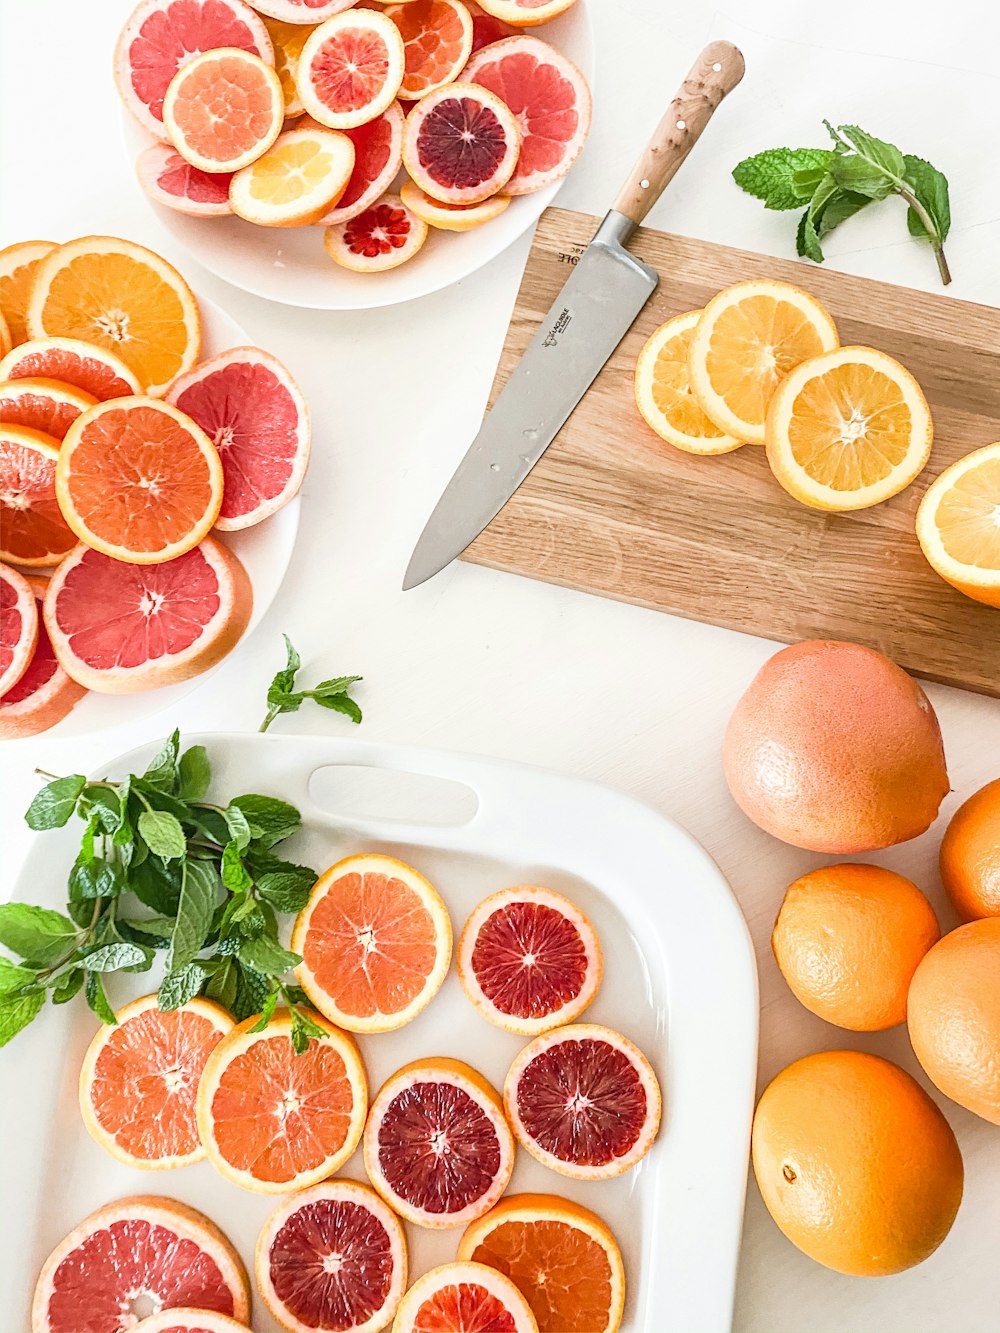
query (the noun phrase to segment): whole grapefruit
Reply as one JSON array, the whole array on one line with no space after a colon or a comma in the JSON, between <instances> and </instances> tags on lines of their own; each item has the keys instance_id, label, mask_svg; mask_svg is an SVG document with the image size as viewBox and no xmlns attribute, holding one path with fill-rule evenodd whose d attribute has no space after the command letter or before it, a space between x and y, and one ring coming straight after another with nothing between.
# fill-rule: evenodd
<instances>
[{"instance_id":1,"label":"whole grapefruit","mask_svg":"<svg viewBox=\"0 0 1000 1333\"><path fill-rule=\"evenodd\" d=\"M757 1182L770 1215L787 1238L812 1259L836 1271L855 1276L882 1276L898 1273L923 1261L943 1242L955 1218L962 1198L964 1170L958 1143L942 1112L909 1074L886 1059L855 1051L837 1050L808 1055L782 1070L764 1091L757 1106L752 1131L752 1159Z\"/></svg>"},{"instance_id":2,"label":"whole grapefruit","mask_svg":"<svg viewBox=\"0 0 1000 1333\"><path fill-rule=\"evenodd\" d=\"M908 999L908 1029L914 1052L931 1081L952 1100L991 1123L1000 1125L1000 919L986 918L963 925L946 936L927 953L913 976Z\"/></svg>"},{"instance_id":3,"label":"whole grapefruit","mask_svg":"<svg viewBox=\"0 0 1000 1333\"><path fill-rule=\"evenodd\" d=\"M957 912L965 920L1000 916L1000 777L975 792L954 814L948 826L940 847L940 871L943 884Z\"/></svg>"},{"instance_id":4,"label":"whole grapefruit","mask_svg":"<svg viewBox=\"0 0 1000 1333\"><path fill-rule=\"evenodd\" d=\"M930 826L949 787L940 728L932 706L920 686L883 654L854 643L816 640L783 649L766 662L736 706L725 735L723 753L725 775L735 801L758 826L789 844L822 853L853 854L884 848L918 836Z\"/></svg>"}]
</instances>

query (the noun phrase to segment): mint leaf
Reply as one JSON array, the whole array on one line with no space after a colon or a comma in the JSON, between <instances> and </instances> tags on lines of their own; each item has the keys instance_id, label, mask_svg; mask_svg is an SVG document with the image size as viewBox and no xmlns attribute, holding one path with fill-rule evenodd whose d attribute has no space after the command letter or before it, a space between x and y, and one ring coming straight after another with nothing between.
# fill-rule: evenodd
<instances>
[{"instance_id":1,"label":"mint leaf","mask_svg":"<svg viewBox=\"0 0 1000 1333\"><path fill-rule=\"evenodd\" d=\"M950 194L947 178L927 161L907 154L904 158L905 171L904 180L934 222L936 234L929 233L922 220L912 207L908 210L907 221L910 234L921 239L935 240L940 243L947 239L951 227Z\"/></svg>"},{"instance_id":2,"label":"mint leaf","mask_svg":"<svg viewBox=\"0 0 1000 1333\"><path fill-rule=\"evenodd\" d=\"M12 960L0 955L0 995L6 995L34 982L37 974L34 969L15 964Z\"/></svg>"},{"instance_id":3,"label":"mint leaf","mask_svg":"<svg viewBox=\"0 0 1000 1333\"><path fill-rule=\"evenodd\" d=\"M179 785L177 794L186 801L199 801L204 797L209 787L211 778L211 768L206 749L203 745L195 745L187 749L180 757L178 768Z\"/></svg>"},{"instance_id":4,"label":"mint leaf","mask_svg":"<svg viewBox=\"0 0 1000 1333\"><path fill-rule=\"evenodd\" d=\"M362 711L356 702L345 694L338 694L330 696L320 696L308 691L305 696L313 699L316 703L325 708L348 716L354 722L359 724L362 720Z\"/></svg>"},{"instance_id":5,"label":"mint leaf","mask_svg":"<svg viewBox=\"0 0 1000 1333\"><path fill-rule=\"evenodd\" d=\"M182 827L176 816L161 810L144 810L138 820L138 832L152 852L165 861L184 858L187 850L187 841Z\"/></svg>"},{"instance_id":6,"label":"mint leaf","mask_svg":"<svg viewBox=\"0 0 1000 1333\"><path fill-rule=\"evenodd\" d=\"M87 1004L96 1015L107 1025L117 1025L117 1020L115 1014L108 1000L101 977L97 972L86 972L85 993Z\"/></svg>"},{"instance_id":7,"label":"mint leaf","mask_svg":"<svg viewBox=\"0 0 1000 1333\"><path fill-rule=\"evenodd\" d=\"M274 1014L280 993L276 990L270 993L266 998L261 1009L260 1015L257 1021L248 1031L255 1033L262 1031L268 1026Z\"/></svg>"},{"instance_id":8,"label":"mint leaf","mask_svg":"<svg viewBox=\"0 0 1000 1333\"><path fill-rule=\"evenodd\" d=\"M894 191L893 179L880 168L861 156L852 154L840 157L835 157L829 169L829 175L841 188L867 197L874 200L884 199Z\"/></svg>"},{"instance_id":9,"label":"mint leaf","mask_svg":"<svg viewBox=\"0 0 1000 1333\"><path fill-rule=\"evenodd\" d=\"M733 170L733 178L742 189L763 201L768 209L785 210L799 207L811 197L807 176L799 173L817 173L813 186L821 179L834 153L829 149L792 148L776 148L763 151L740 162Z\"/></svg>"},{"instance_id":10,"label":"mint leaf","mask_svg":"<svg viewBox=\"0 0 1000 1333\"><path fill-rule=\"evenodd\" d=\"M239 947L239 957L241 962L251 967L256 971L266 976L280 976L303 961L301 956L283 948L265 933L255 938L243 940Z\"/></svg>"},{"instance_id":11,"label":"mint leaf","mask_svg":"<svg viewBox=\"0 0 1000 1333\"><path fill-rule=\"evenodd\" d=\"M308 1049L309 1039L324 1040L329 1036L326 1030L318 1025L306 1012L294 1006L291 1010L292 1020L292 1038L293 1048L296 1054L303 1054Z\"/></svg>"},{"instance_id":12,"label":"mint leaf","mask_svg":"<svg viewBox=\"0 0 1000 1333\"><path fill-rule=\"evenodd\" d=\"M215 869L209 863L187 860L183 867L181 889L177 909L177 919L171 939L169 966L170 971L178 971L192 961L204 946L210 930L217 896L217 882Z\"/></svg>"},{"instance_id":13,"label":"mint leaf","mask_svg":"<svg viewBox=\"0 0 1000 1333\"><path fill-rule=\"evenodd\" d=\"M238 965L233 958L220 959L214 966L205 989L206 996L213 999L228 1010L233 1011L238 989Z\"/></svg>"},{"instance_id":14,"label":"mint leaf","mask_svg":"<svg viewBox=\"0 0 1000 1333\"><path fill-rule=\"evenodd\" d=\"M54 965L74 946L78 933L77 928L69 918L56 911L22 903L0 904L0 943L30 964L38 968L44 968Z\"/></svg>"},{"instance_id":15,"label":"mint leaf","mask_svg":"<svg viewBox=\"0 0 1000 1333\"><path fill-rule=\"evenodd\" d=\"M821 213L818 225L818 232L821 238L826 235L842 222L846 220L874 201L871 197L845 190L839 190L827 200Z\"/></svg>"},{"instance_id":16,"label":"mint leaf","mask_svg":"<svg viewBox=\"0 0 1000 1333\"><path fill-rule=\"evenodd\" d=\"M61 974L51 993L52 1002L57 1005L70 1002L80 990L85 980L85 973L81 968L75 967Z\"/></svg>"},{"instance_id":17,"label":"mint leaf","mask_svg":"<svg viewBox=\"0 0 1000 1333\"><path fill-rule=\"evenodd\" d=\"M80 964L93 973L114 971L139 966L149 961L146 951L139 945L128 942L116 942L100 946L84 954L80 959Z\"/></svg>"},{"instance_id":18,"label":"mint leaf","mask_svg":"<svg viewBox=\"0 0 1000 1333\"><path fill-rule=\"evenodd\" d=\"M899 149L887 142L876 138L857 126L843 125L832 127L828 122L824 122L835 139L845 143L869 164L892 178L898 183L904 172L904 159Z\"/></svg>"},{"instance_id":19,"label":"mint leaf","mask_svg":"<svg viewBox=\"0 0 1000 1333\"><path fill-rule=\"evenodd\" d=\"M235 841L231 841L226 844L223 854L221 865L221 877L223 885L233 893L245 893L253 884L253 880L242 861L239 847Z\"/></svg>"},{"instance_id":20,"label":"mint leaf","mask_svg":"<svg viewBox=\"0 0 1000 1333\"><path fill-rule=\"evenodd\" d=\"M179 970L168 973L161 984L157 996L158 1009L165 1012L175 1010L186 1004L197 995L206 978L205 970L197 963L192 962Z\"/></svg>"},{"instance_id":21,"label":"mint leaf","mask_svg":"<svg viewBox=\"0 0 1000 1333\"><path fill-rule=\"evenodd\" d=\"M128 874L128 886L140 901L156 913L167 916L176 916L181 887L182 869L179 862L163 863L154 857L130 866Z\"/></svg>"},{"instance_id":22,"label":"mint leaf","mask_svg":"<svg viewBox=\"0 0 1000 1333\"><path fill-rule=\"evenodd\" d=\"M250 828L253 840L258 846L267 849L289 837L298 830L301 824L301 813L292 805L276 798L255 794L245 794L234 799L230 804L238 808L244 815Z\"/></svg>"},{"instance_id":23,"label":"mint leaf","mask_svg":"<svg viewBox=\"0 0 1000 1333\"><path fill-rule=\"evenodd\" d=\"M102 831L113 834L119 829L122 821L122 803L118 792L110 787L89 784L83 792L85 800L91 804L91 817Z\"/></svg>"},{"instance_id":24,"label":"mint leaf","mask_svg":"<svg viewBox=\"0 0 1000 1333\"><path fill-rule=\"evenodd\" d=\"M33 1021L44 1005L44 992L37 991L26 995L18 996L5 995L0 998L0 1047L4 1046Z\"/></svg>"},{"instance_id":25,"label":"mint leaf","mask_svg":"<svg viewBox=\"0 0 1000 1333\"><path fill-rule=\"evenodd\" d=\"M270 708L272 704L272 694L276 697L280 695L285 695L294 689L296 675L301 667L301 658L287 635L283 635L286 648L286 666L275 674L268 691L267 701Z\"/></svg>"},{"instance_id":26,"label":"mint leaf","mask_svg":"<svg viewBox=\"0 0 1000 1333\"><path fill-rule=\"evenodd\" d=\"M86 785L86 780L81 774L54 779L37 793L26 812L25 819L31 829L38 831L64 826L72 815L78 799Z\"/></svg>"},{"instance_id":27,"label":"mint leaf","mask_svg":"<svg viewBox=\"0 0 1000 1333\"><path fill-rule=\"evenodd\" d=\"M239 851L244 850L251 840L251 833L249 824L245 815L238 805L230 802L225 811L225 818L231 837L234 841Z\"/></svg>"},{"instance_id":28,"label":"mint leaf","mask_svg":"<svg viewBox=\"0 0 1000 1333\"><path fill-rule=\"evenodd\" d=\"M160 751L151 762L143 777L148 784L170 794L175 794L177 790L178 775L179 732L176 728L164 743Z\"/></svg>"},{"instance_id":29,"label":"mint leaf","mask_svg":"<svg viewBox=\"0 0 1000 1333\"><path fill-rule=\"evenodd\" d=\"M800 257L808 258L817 263L824 263L824 255L820 245L817 230L811 214L808 210L801 216L798 228L796 241L797 253Z\"/></svg>"},{"instance_id":30,"label":"mint leaf","mask_svg":"<svg viewBox=\"0 0 1000 1333\"><path fill-rule=\"evenodd\" d=\"M267 998L273 989L271 981L247 965L235 964L237 981L235 998L231 1007L235 1018L240 1021L260 1013Z\"/></svg>"},{"instance_id":31,"label":"mint leaf","mask_svg":"<svg viewBox=\"0 0 1000 1333\"><path fill-rule=\"evenodd\" d=\"M297 913L305 907L316 881L314 872L307 867L297 866L289 862L274 862L279 867L256 876L256 891L259 897L281 912Z\"/></svg>"},{"instance_id":32,"label":"mint leaf","mask_svg":"<svg viewBox=\"0 0 1000 1333\"><path fill-rule=\"evenodd\" d=\"M97 898L112 898L118 896L125 887L125 880L120 867L101 858L95 857L89 863L75 865L69 877L69 891L71 899L75 901Z\"/></svg>"}]
</instances>

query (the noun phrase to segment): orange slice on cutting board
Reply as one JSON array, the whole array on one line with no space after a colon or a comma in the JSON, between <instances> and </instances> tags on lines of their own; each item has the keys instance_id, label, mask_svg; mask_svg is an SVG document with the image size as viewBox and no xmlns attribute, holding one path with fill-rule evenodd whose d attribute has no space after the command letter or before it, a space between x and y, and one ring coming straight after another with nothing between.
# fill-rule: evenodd
<instances>
[{"instance_id":1,"label":"orange slice on cutting board","mask_svg":"<svg viewBox=\"0 0 1000 1333\"><path fill-rule=\"evenodd\" d=\"M916 520L917 537L926 558L939 575L966 596L990 606L1000 607L1000 446L999 442L974 451L945 470L930 487L921 503Z\"/></svg>"}]
</instances>

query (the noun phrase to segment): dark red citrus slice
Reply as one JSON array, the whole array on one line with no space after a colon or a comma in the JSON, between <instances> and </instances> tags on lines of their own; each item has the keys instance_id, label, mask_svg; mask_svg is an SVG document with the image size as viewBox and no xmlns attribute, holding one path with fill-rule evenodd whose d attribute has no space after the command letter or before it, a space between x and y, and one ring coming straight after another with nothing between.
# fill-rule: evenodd
<instances>
[{"instance_id":1,"label":"dark red citrus slice","mask_svg":"<svg viewBox=\"0 0 1000 1333\"><path fill-rule=\"evenodd\" d=\"M48 379L79 388L100 401L140 393L139 381L122 360L109 351L78 339L58 337L46 337L25 342L13 349L0 363L0 380L14 380L28 377Z\"/></svg>"},{"instance_id":2,"label":"dark red citrus slice","mask_svg":"<svg viewBox=\"0 0 1000 1333\"><path fill-rule=\"evenodd\" d=\"M348 1180L330 1180L291 1195L273 1212L264 1225L256 1248L255 1267L258 1289L274 1319L291 1333L371 1333L385 1328L393 1318L407 1284L407 1249L402 1225L393 1212L370 1187Z\"/></svg>"},{"instance_id":3,"label":"dark red citrus slice","mask_svg":"<svg viewBox=\"0 0 1000 1333\"><path fill-rule=\"evenodd\" d=\"M26 578L15 570L0 564L0 677L0 698L5 700L29 669L38 639L39 621L34 593Z\"/></svg>"},{"instance_id":4,"label":"dark red citrus slice","mask_svg":"<svg viewBox=\"0 0 1000 1333\"><path fill-rule=\"evenodd\" d=\"M72 680L58 664L42 616L42 607L47 581L39 577L29 577L27 581L35 601L37 616L37 637L32 655L23 674L9 689L2 688L3 643L12 628L5 603L3 610L3 622L0 626L0 739L15 739L38 734L51 728L64 718L87 691ZM4 569L4 575L14 572Z\"/></svg>"},{"instance_id":5,"label":"dark red citrus slice","mask_svg":"<svg viewBox=\"0 0 1000 1333\"><path fill-rule=\"evenodd\" d=\"M56 1247L43 1266L36 1285L32 1309L32 1333L123 1333L145 1316L170 1307L194 1307L231 1316L246 1324L250 1308L249 1280L238 1255L224 1234L204 1214L173 1200L151 1196L137 1196L106 1205L87 1217Z\"/></svg>"},{"instance_id":6,"label":"dark red citrus slice","mask_svg":"<svg viewBox=\"0 0 1000 1333\"><path fill-rule=\"evenodd\" d=\"M402 165L402 142L405 117L398 101L394 101L383 115L361 126L344 131L355 145L355 166L345 191L335 206L320 219L318 225L331 226L345 222L359 215L378 202L391 186Z\"/></svg>"},{"instance_id":7,"label":"dark red citrus slice","mask_svg":"<svg viewBox=\"0 0 1000 1333\"><path fill-rule=\"evenodd\" d=\"M41 432L57 440L62 440L73 421L84 411L95 404L97 400L94 396L72 386L48 379L22 378L0 383L0 423L22 425Z\"/></svg>"},{"instance_id":8,"label":"dark red citrus slice","mask_svg":"<svg viewBox=\"0 0 1000 1333\"><path fill-rule=\"evenodd\" d=\"M0 428L0 556L3 560L31 567L49 567L57 564L75 545L76 539L65 522L56 498L55 478L60 442L46 433L23 426L2 424Z\"/></svg>"},{"instance_id":9,"label":"dark red citrus slice","mask_svg":"<svg viewBox=\"0 0 1000 1333\"><path fill-rule=\"evenodd\" d=\"M413 257L422 247L429 233L428 225L407 207L398 195L386 194L379 201L345 223L328 227L324 233L324 246L331 259L340 266L362 273L375 273L398 267Z\"/></svg>"},{"instance_id":10,"label":"dark red citrus slice","mask_svg":"<svg viewBox=\"0 0 1000 1333\"><path fill-rule=\"evenodd\" d=\"M170 145L159 143L150 146L142 152L136 162L136 172L141 187L151 200L170 209L198 217L213 217L230 215L229 189L232 173L207 172L191 165Z\"/></svg>"},{"instance_id":11,"label":"dark red citrus slice","mask_svg":"<svg viewBox=\"0 0 1000 1333\"><path fill-rule=\"evenodd\" d=\"M218 448L224 473L223 500L216 527L224 531L239 530L261 522L291 500L301 486L311 449L308 407L295 381L279 360L258 348L244 347L227 351L205 362L175 382L165 399L194 420Z\"/></svg>"},{"instance_id":12,"label":"dark red citrus slice","mask_svg":"<svg viewBox=\"0 0 1000 1333\"><path fill-rule=\"evenodd\" d=\"M402 1301L392 1333L538 1333L538 1326L526 1299L508 1277L492 1268L476 1262L462 1261L443 1265L424 1274L408 1291Z\"/></svg>"},{"instance_id":13,"label":"dark red citrus slice","mask_svg":"<svg viewBox=\"0 0 1000 1333\"><path fill-rule=\"evenodd\" d=\"M312 32L303 49L296 72L296 83L301 101L310 116L327 128L343 130L359 126L384 113L396 98L405 72L405 56L402 38L396 26L380 10L353 8L324 21Z\"/></svg>"},{"instance_id":14,"label":"dark red citrus slice","mask_svg":"<svg viewBox=\"0 0 1000 1333\"><path fill-rule=\"evenodd\" d=\"M502 20L486 13L472 0L467 0L467 5L473 20L473 41L472 54L474 55L483 48L514 34L516 29Z\"/></svg>"},{"instance_id":15,"label":"dark red citrus slice","mask_svg":"<svg viewBox=\"0 0 1000 1333\"><path fill-rule=\"evenodd\" d=\"M497 96L482 87L465 82L451 84L424 97L407 117L403 146L404 165L415 183L434 199L456 204L475 204L502 190L516 169L520 145L520 132L512 112Z\"/></svg>"}]
</instances>

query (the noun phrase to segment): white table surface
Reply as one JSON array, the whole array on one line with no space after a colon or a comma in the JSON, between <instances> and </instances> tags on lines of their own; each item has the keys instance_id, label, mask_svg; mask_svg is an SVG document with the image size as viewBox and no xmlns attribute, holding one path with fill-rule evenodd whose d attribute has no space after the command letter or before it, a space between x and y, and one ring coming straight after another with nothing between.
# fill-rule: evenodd
<instances>
[{"instance_id":1,"label":"white table surface","mask_svg":"<svg viewBox=\"0 0 1000 1333\"><path fill-rule=\"evenodd\" d=\"M790 1060L816 1049L858 1045L916 1067L903 1032L857 1040L812 1018L795 1003L774 966L767 940L783 887L821 859L783 846L749 825L728 799L718 760L722 730L737 698L775 644L456 563L419 591L399 593L402 571L426 516L475 432L528 249L525 241L460 286L403 308L349 315L293 311L237 292L184 261L148 208L125 159L110 69L112 43L130 0L57 0L17 6L2 0L0 19L0 245L28 237L114 232L159 248L295 372L314 410L316 448L305 488L300 540L282 594L253 638L169 716L85 740L32 739L3 748L0 841L7 889L30 837L19 818L35 787L32 769L85 770L176 723L186 730L255 728L286 630L302 652L306 675L363 672L364 736L515 758L617 784L684 823L716 857L734 887L756 940L762 990L761 1086ZM994 72L1000 10L975 0L841 0L836 8L784 0L731 0L728 9L669 0L589 0L599 37L597 112L592 140L558 202L602 213L692 59L708 37L731 36L745 47L749 74L650 219L653 225L783 256L791 253L793 222L737 192L727 173L743 155L779 143L823 144L822 117L857 123L942 167L952 180L955 227L949 245L954 295L1000 307L1000 84ZM772 1225L751 1182L735 1319L736 1330L799 1333L997 1333L1000 1328L1000 1131L946 1103L966 1158L966 1197L951 1236L927 1264L899 1277L865 1281L833 1275L801 1256ZM830 267L933 290L937 276L928 250L909 240L891 202L843 226L827 245ZM1000 703L933 685L929 692L942 722L954 790L944 811L1000 772ZM934 865L942 822L920 840L872 859L909 874L930 894L950 927ZM279 720L278 730L337 733L350 724L316 709Z\"/></svg>"}]
</instances>

